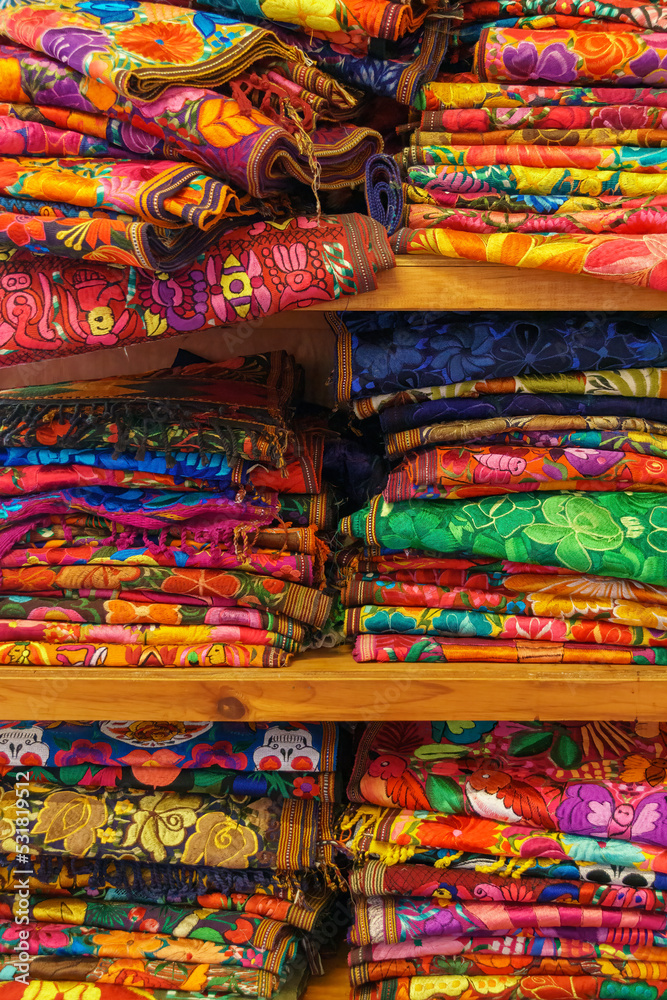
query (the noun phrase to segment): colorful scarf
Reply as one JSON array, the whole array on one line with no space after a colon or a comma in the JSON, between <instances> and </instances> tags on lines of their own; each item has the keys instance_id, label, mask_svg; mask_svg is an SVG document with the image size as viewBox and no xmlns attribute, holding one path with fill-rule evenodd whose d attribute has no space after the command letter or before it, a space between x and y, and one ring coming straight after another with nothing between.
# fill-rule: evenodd
<instances>
[{"instance_id":1,"label":"colorful scarf","mask_svg":"<svg viewBox=\"0 0 667 1000\"><path fill-rule=\"evenodd\" d=\"M480 211L464 207L451 209L433 208L423 205L408 205L405 209L405 225L412 229L444 229L485 234L498 233L571 233L592 234L607 233L634 234L667 233L667 207L586 211L541 216L528 213L507 213L500 211Z\"/></svg>"},{"instance_id":2,"label":"colorful scarf","mask_svg":"<svg viewBox=\"0 0 667 1000\"><path fill-rule=\"evenodd\" d=\"M433 448L410 455L390 474L383 496L389 502L416 499L460 499L469 497L539 490L599 490L628 489L661 492L667 490L667 463L665 459L622 451L617 452L580 448L527 448L489 445L483 447Z\"/></svg>"},{"instance_id":3,"label":"colorful scarf","mask_svg":"<svg viewBox=\"0 0 667 1000\"><path fill-rule=\"evenodd\" d=\"M331 723L297 725L273 723L234 723L104 722L98 723L38 722L3 723L0 729L0 759L4 764L70 767L87 764L100 764L112 768L131 766L138 778L143 769L167 768L178 770L210 768L216 766L241 772L270 771L332 771L336 769L338 741L338 725Z\"/></svg>"},{"instance_id":4,"label":"colorful scarf","mask_svg":"<svg viewBox=\"0 0 667 1000\"><path fill-rule=\"evenodd\" d=\"M38 268L28 251L20 251L0 266L0 306L19 290L30 302L30 315L14 316L5 325L2 350L9 365L190 332L210 326L253 320L284 309L295 308L376 288L376 273L394 264L384 230L376 223L358 216L343 216L338 219L293 219L280 224L262 222L230 234L221 249L208 250L200 262L171 276L98 265L82 270L76 263L42 257Z\"/></svg>"},{"instance_id":5,"label":"colorful scarf","mask_svg":"<svg viewBox=\"0 0 667 1000\"><path fill-rule=\"evenodd\" d=\"M602 620L592 621L578 617L565 620L559 617L529 616L470 610L366 605L346 610L344 618L344 627L349 639L364 633L376 635L391 634L434 637L445 636L464 638L473 636L488 639L499 639L587 643L625 646L667 647L667 631L636 626L626 626Z\"/></svg>"},{"instance_id":6,"label":"colorful scarf","mask_svg":"<svg viewBox=\"0 0 667 1000\"><path fill-rule=\"evenodd\" d=\"M77 858L66 854L50 853L36 856L30 860L33 873L25 875L26 884L33 894L60 897L92 897L94 901L106 898L144 903L193 905L216 909L227 908L224 898L259 894L267 900L284 900L304 907L311 898L319 900L330 895L331 889L326 883L325 873L313 869L290 873L289 879L285 879L284 873L265 868L236 869L203 865L191 866L174 863L142 863L131 858ZM5 855L0 870L0 886L3 892L12 893L16 891L15 881L26 868L21 855Z\"/></svg>"},{"instance_id":7,"label":"colorful scarf","mask_svg":"<svg viewBox=\"0 0 667 1000\"><path fill-rule=\"evenodd\" d=\"M355 901L355 920L347 936L350 943L358 945L406 942L414 938L503 935L531 930L548 936L551 929L574 928L586 931L591 928L652 932L663 938L667 919L663 913L654 914L639 910L604 910L599 907L572 906L549 903L544 905L498 901L461 903L442 901L418 901L372 897Z\"/></svg>"},{"instance_id":8,"label":"colorful scarf","mask_svg":"<svg viewBox=\"0 0 667 1000\"><path fill-rule=\"evenodd\" d=\"M68 789L30 784L30 856L63 852L76 857L134 858L144 862L162 862L232 868L270 867L281 870L299 870L325 863L331 855L331 848L322 842L331 839L332 806L312 800L262 798L240 806L232 798L159 791L151 793L120 789ZM3 815L6 828L1 850L10 854L16 850L15 827L17 802L14 786L4 782Z\"/></svg>"},{"instance_id":9,"label":"colorful scarf","mask_svg":"<svg viewBox=\"0 0 667 1000\"><path fill-rule=\"evenodd\" d=\"M170 934L167 928L177 931L179 920L171 921L163 910L157 929L145 932L123 928L110 920L108 925L88 927L54 922L46 925L31 922L24 926L28 936L21 939L22 948L30 955L48 956L61 954L90 955L113 959L134 958L186 962L195 967L201 961L211 966L230 965L246 968L259 967L279 975L287 970L288 964L295 956L299 938L287 924L251 915L222 914L191 928L186 921L182 929L191 931L187 937ZM5 954L13 954L18 939L17 926L11 918L0 922L0 951Z\"/></svg>"},{"instance_id":10,"label":"colorful scarf","mask_svg":"<svg viewBox=\"0 0 667 1000\"><path fill-rule=\"evenodd\" d=\"M667 194L667 179L663 174L657 175L620 170L527 166L507 164L502 161L509 158L504 152L491 165L476 167L454 165L416 166L407 170L408 180L426 191L437 203L441 192L447 194L462 190L474 194L484 194L564 196L583 195L629 198L641 198ZM470 150L485 154L496 148L511 154L525 149L538 153L551 153L550 147L529 146L525 147L502 146L498 147L474 146ZM574 149L580 154L589 153L587 148ZM466 151L450 147L454 154ZM638 150L653 154L662 150Z\"/></svg>"},{"instance_id":11,"label":"colorful scarf","mask_svg":"<svg viewBox=\"0 0 667 1000\"><path fill-rule=\"evenodd\" d=\"M628 980L639 979L643 981L664 979L667 969L667 963L659 960L649 963L642 961L603 958L599 960L589 956L582 960L575 958L543 958L538 955L511 956L501 955L492 950L484 951L467 952L464 959L460 956L427 956L379 961L368 960L350 967L350 975L353 985L360 986L370 982L403 977L442 975L460 976L462 969L469 976L480 976L515 975L525 979L530 976L611 976Z\"/></svg>"},{"instance_id":12,"label":"colorful scarf","mask_svg":"<svg viewBox=\"0 0 667 1000\"><path fill-rule=\"evenodd\" d=\"M348 792L351 801L418 809L436 810L441 814L473 815L486 819L508 820L542 829L586 836L608 836L657 844L667 837L667 812L658 801L662 773L667 769L667 752L661 727L621 722L566 723L436 722L432 723L374 723L367 725L358 749ZM628 803L628 824L622 824L623 809L616 811L622 801ZM651 822L640 822L643 809L650 809ZM509 896L496 897L509 903L520 902ZM636 906L647 908L640 893ZM631 905L622 893L619 905Z\"/></svg>"},{"instance_id":13,"label":"colorful scarf","mask_svg":"<svg viewBox=\"0 0 667 1000\"><path fill-rule=\"evenodd\" d=\"M414 608L438 608L472 613L471 629L478 613L532 616L556 619L602 620L630 626L660 630L667 628L667 591L663 588L644 588L632 581L616 581L588 576L564 576L557 573L501 573L490 566L468 571L455 569L402 571L398 569L386 574L386 579L371 573L349 577L340 596L345 607L384 606L383 614L392 620L392 631L403 631ZM404 609L394 618L391 609ZM521 629L535 627L525 622ZM611 642L620 636L616 632ZM567 633L561 630L560 639Z\"/></svg>"},{"instance_id":14,"label":"colorful scarf","mask_svg":"<svg viewBox=\"0 0 667 1000\"><path fill-rule=\"evenodd\" d=\"M427 887L422 895L437 895L439 880L449 878L448 872L477 872L485 879L493 873L509 890L508 901L521 902L513 895L524 878L546 879L549 885L554 880L570 883L574 892L579 882L583 886L614 886L638 894L639 909L643 908L642 893L649 889L664 891L667 887L667 875L657 871L643 872L632 866L618 865L606 862L600 863L577 862L570 858L556 860L544 857L526 858L504 857L478 852L471 853L452 849L431 848L409 863L387 864L382 861L363 860L353 870L358 871L360 867L373 878L383 870L392 871L399 880L402 871L430 872L427 881L434 883L432 891ZM413 877L407 875L405 896L410 896ZM367 894L376 896L379 883L374 883L374 888ZM353 892L356 883L353 871L350 884ZM389 891L385 895L395 895Z\"/></svg>"},{"instance_id":15,"label":"colorful scarf","mask_svg":"<svg viewBox=\"0 0 667 1000\"><path fill-rule=\"evenodd\" d=\"M1 571L0 588L5 593L27 595L31 593L59 602L59 597L96 597L106 590L112 602L119 598L123 600L135 593L138 599L145 594L155 595L158 603L160 594L165 594L169 604L178 596L185 605L190 595L201 604L214 604L223 608L237 606L277 612L319 629L328 617L333 598L323 591L278 579L239 572L138 566L132 567L99 567L94 565L53 570L43 567ZM149 650L143 646L143 652L149 656ZM113 603L108 607L112 613Z\"/></svg>"},{"instance_id":16,"label":"colorful scarf","mask_svg":"<svg viewBox=\"0 0 667 1000\"><path fill-rule=\"evenodd\" d=\"M435 7L433 0L425 4L412 0L405 3L394 0L374 0L362 4L353 0L327 0L319 7L311 11L302 8L296 0L280 3L275 0L204 0L198 6L217 11L230 13L245 17L274 20L281 24L292 24L319 37L330 37L332 41L343 43L346 35L355 40L366 35L395 41L407 33L415 30Z\"/></svg>"},{"instance_id":17,"label":"colorful scarf","mask_svg":"<svg viewBox=\"0 0 667 1000\"><path fill-rule=\"evenodd\" d=\"M477 398L431 399L390 406L380 411L380 421L387 447L395 440L400 432L419 428L427 443L430 433L452 433L451 440L492 440L498 435L498 441L525 440L542 440L542 434L565 440L569 438L580 442L597 441L597 435L636 434L656 440L664 438L667 424L659 422L667 419L667 408L661 400L642 397L548 393L517 393L483 395ZM481 433L475 425L496 421L507 426ZM531 426L532 420L553 423L549 426L539 427L537 421ZM459 431L467 426L470 432L461 435ZM403 395L413 396L408 389Z\"/></svg>"},{"instance_id":18,"label":"colorful scarf","mask_svg":"<svg viewBox=\"0 0 667 1000\"><path fill-rule=\"evenodd\" d=\"M300 59L299 50L284 46L272 32L260 27L212 14L197 14L181 8L168 9L168 17L149 4L138 3L123 10L120 18L103 8L80 8L75 0L63 0L45 4L38 0L9 0L0 12L0 31L13 42L30 47L60 61L80 73L91 76L123 97L149 100L159 97L173 81L218 87L234 78L255 62L268 57Z\"/></svg>"},{"instance_id":19,"label":"colorful scarf","mask_svg":"<svg viewBox=\"0 0 667 1000\"><path fill-rule=\"evenodd\" d=\"M628 396L652 398L654 400L667 399L667 372L659 368L634 369L629 367L619 371L583 371L480 380L457 381L412 389L408 388L354 401L354 414L363 419L381 411L386 407L420 401L460 398L474 398L497 394L521 393L538 395L542 393L568 394L577 395L584 394L619 397ZM614 399L613 405L622 405L623 401Z\"/></svg>"},{"instance_id":20,"label":"colorful scarf","mask_svg":"<svg viewBox=\"0 0 667 1000\"><path fill-rule=\"evenodd\" d=\"M572 130L546 128L536 129L499 130L494 132L477 131L465 132L425 132L417 129L411 138L415 147L430 146L462 146L460 147L499 145L518 146L516 145L586 147L634 147L661 148L667 145L667 130L659 129L634 129L616 130L604 127ZM421 200L414 194L414 200Z\"/></svg>"},{"instance_id":21,"label":"colorful scarf","mask_svg":"<svg viewBox=\"0 0 667 1000\"><path fill-rule=\"evenodd\" d=\"M538 80L562 85L608 83L633 86L664 83L664 68L662 60L667 56L667 35L659 32L643 34L628 32L587 31L581 32L560 29L540 31L520 30L493 25L483 30L475 50L474 69L481 81L523 81Z\"/></svg>"},{"instance_id":22,"label":"colorful scarf","mask_svg":"<svg viewBox=\"0 0 667 1000\"><path fill-rule=\"evenodd\" d=\"M435 81L425 85L415 106L421 110L489 108L511 108L565 106L586 106L604 109L630 105L638 107L667 109L667 91L659 88L605 87L569 87L561 85L543 85L503 83L492 83L480 80L472 73L451 80Z\"/></svg>"},{"instance_id":23,"label":"colorful scarf","mask_svg":"<svg viewBox=\"0 0 667 1000\"><path fill-rule=\"evenodd\" d=\"M452 501L444 504L416 501L389 504L377 496L367 508L341 520L342 533L391 550L430 549L446 555L471 555L510 559L517 562L557 566L575 570L663 585L667 584L664 554L667 544L667 507L657 495L631 493L567 493L544 496L533 493L472 501ZM641 534L627 527L634 524L644 526Z\"/></svg>"},{"instance_id":24,"label":"colorful scarf","mask_svg":"<svg viewBox=\"0 0 667 1000\"><path fill-rule=\"evenodd\" d=\"M46 155L44 151L40 157L18 156L0 158L0 192L24 199L28 202L33 198L60 201L90 209L102 209L124 214L167 229L192 226L206 232L224 217L257 214L248 197L239 197L228 185L204 174L195 166L168 160L88 159L83 156L58 158Z\"/></svg>"},{"instance_id":25,"label":"colorful scarf","mask_svg":"<svg viewBox=\"0 0 667 1000\"><path fill-rule=\"evenodd\" d=\"M513 878L498 874L494 871L484 871L481 862L478 868L441 868L419 864L387 865L378 861L369 861L355 868L350 878L350 890L355 897L392 897L452 900L465 903L478 901L514 904L526 903L575 905L616 909L644 910L654 913L664 913L667 908L667 898L663 889L643 888L633 889L627 886L603 885L570 878L552 878L523 875Z\"/></svg>"},{"instance_id":26,"label":"colorful scarf","mask_svg":"<svg viewBox=\"0 0 667 1000\"><path fill-rule=\"evenodd\" d=\"M186 625L236 625L271 632L291 639L297 643L303 642L306 632L305 626L284 615L254 608L216 605L204 597L198 599L189 594L181 594L179 603L162 601L158 592L152 595L152 601L139 595L135 600L111 597L107 600L72 596L58 598L54 595L49 595L47 604L43 597L31 597L27 594L0 595L0 614L19 621L46 620L47 611L51 622L66 622L117 625L125 624Z\"/></svg>"},{"instance_id":27,"label":"colorful scarf","mask_svg":"<svg viewBox=\"0 0 667 1000\"><path fill-rule=\"evenodd\" d=\"M525 0L521 0L517 3L512 0L467 0L462 8L463 23L500 19L505 19L508 14L515 15L519 12L524 15L550 15L556 12L560 15L581 16L609 23L600 24L600 29L611 30L615 27L613 22L618 21L624 30L630 30L635 27L657 31L667 28L664 7L659 3L648 3L638 7L630 0L615 0L614 4L595 0Z\"/></svg>"},{"instance_id":28,"label":"colorful scarf","mask_svg":"<svg viewBox=\"0 0 667 1000\"><path fill-rule=\"evenodd\" d=\"M517 313L441 313L428 312L336 313L329 317L338 339L335 376L338 401L478 379L567 372L572 369L613 369L667 364L667 322L659 315L611 313Z\"/></svg>"},{"instance_id":29,"label":"colorful scarf","mask_svg":"<svg viewBox=\"0 0 667 1000\"><path fill-rule=\"evenodd\" d=\"M474 169L498 165L531 168L567 170L570 176L576 176L576 171L596 171L591 177L603 177L609 172L663 175L667 163L667 153L661 149L637 149L614 145L595 148L507 144L491 144L454 146L431 144L423 146L412 145L404 150L402 158L404 167L409 168L417 165L436 166L456 166ZM623 176L622 181L626 184L634 183ZM595 194L599 192L587 189L586 193ZM552 193L561 193L555 185ZM661 193L656 182L655 193Z\"/></svg>"},{"instance_id":30,"label":"colorful scarf","mask_svg":"<svg viewBox=\"0 0 667 1000\"><path fill-rule=\"evenodd\" d=\"M280 352L213 364L193 365L134 376L2 390L0 394L0 437L6 445L41 447L114 445L115 452L137 451L140 458L147 447L165 452L168 469L172 446L188 451L224 452L230 462L235 456L253 457L281 467L294 440L286 425L284 409L292 400L301 372Z\"/></svg>"},{"instance_id":31,"label":"colorful scarf","mask_svg":"<svg viewBox=\"0 0 667 1000\"><path fill-rule=\"evenodd\" d=\"M161 959L131 958L105 958L78 954L69 956L32 956L29 963L31 981L48 980L44 985L53 996L76 986L80 993L83 983L96 983L96 996L106 996L104 991L126 986L131 981L138 994L135 1000L143 1000L148 990L152 996L173 1000L180 990L182 996L192 998L210 994L231 997L280 997L289 973L279 976L262 968L244 968L227 965L165 961ZM17 977L22 974L21 963L13 954L0 955L0 968L2 976L20 982Z\"/></svg>"},{"instance_id":32,"label":"colorful scarf","mask_svg":"<svg viewBox=\"0 0 667 1000\"><path fill-rule=\"evenodd\" d=\"M610 863L650 871L664 869L664 853L655 841L664 839L657 831L648 831L648 837L642 841L639 836L631 842L619 839L607 839L606 829L614 825L613 816L595 830L589 821L582 821L589 834L572 834L543 829L535 830L525 825L472 817L449 815L434 811L384 808L365 804L348 809L341 821L342 842L359 858L370 853L389 864L401 864L414 857L417 861L422 850L445 848L526 859L537 856L591 863ZM590 807L579 804L582 813L590 813ZM572 800L573 812L577 808Z\"/></svg>"},{"instance_id":33,"label":"colorful scarf","mask_svg":"<svg viewBox=\"0 0 667 1000\"><path fill-rule=\"evenodd\" d=\"M146 1000L146 989L142 986L125 985L124 977L122 982L100 982L94 988L96 997L100 1000ZM69 980L61 981L45 980L36 988L48 993L50 1000L79 1000L83 990L91 988L82 986L82 982ZM29 1000L36 991L35 983L26 984L15 977L8 980L0 981L0 995L3 1000ZM174 1000L171 991L162 989L150 989L150 996L156 1000ZM188 990L190 1000L204 1000L206 994ZM14 970L18 973L17 963L7 966L10 976ZM296 1000L298 992L285 995L285 1000ZM242 989L240 995L246 995ZM200 985L205 986L205 979Z\"/></svg>"},{"instance_id":34,"label":"colorful scarf","mask_svg":"<svg viewBox=\"0 0 667 1000\"><path fill-rule=\"evenodd\" d=\"M362 179L367 156L382 151L382 138L373 130L351 126L314 127L302 136L293 120L268 108L266 114L254 107L242 89L242 85L251 90L260 79L254 75L252 80L237 82L237 100L213 90L190 86L169 86L158 98L147 100L119 96L112 88L49 57L21 45L0 45L0 103L31 102L51 115L83 112L76 125L89 135L109 134L129 152L189 160L232 181L238 188L261 200L284 189L290 177L311 185L319 167L319 187L328 188ZM354 108L359 100L313 67L306 68L296 56L281 65L293 68L291 75L320 90L342 92L345 106ZM293 88L267 84L297 106L305 105ZM99 123L102 117L108 122L103 128Z\"/></svg>"},{"instance_id":35,"label":"colorful scarf","mask_svg":"<svg viewBox=\"0 0 667 1000\"><path fill-rule=\"evenodd\" d=\"M583 433L609 433L613 431L637 430L643 433L664 436L667 425L630 417L555 416L549 412L550 407L545 405L543 414L524 417L490 417L486 419L455 420L445 424L432 424L384 436L388 456L402 455L413 449L448 441L492 441L497 434L532 434L552 433L558 437L559 432L576 433L579 429L586 428ZM605 405L601 399L597 399L598 411L621 409L625 400L609 401ZM539 408L540 398L531 399L533 408ZM632 402L655 402L655 400L633 400ZM631 405L630 409L635 411L640 408ZM655 411L658 407L646 408ZM567 411L567 404L562 408Z\"/></svg>"},{"instance_id":36,"label":"colorful scarf","mask_svg":"<svg viewBox=\"0 0 667 1000\"><path fill-rule=\"evenodd\" d=\"M659 992L664 984L659 981L619 981L615 978L586 975L572 977L555 975L518 977L510 975L498 976L468 976L439 974L430 976L389 979L382 982L369 984L352 990L352 1000L437 1000L464 997L468 1000L486 1000L490 992L501 1000L533 1000L536 992L551 991L566 1000L595 1000L605 998L620 1000L627 997L639 1000L650 990L652 996L665 996Z\"/></svg>"},{"instance_id":37,"label":"colorful scarf","mask_svg":"<svg viewBox=\"0 0 667 1000\"><path fill-rule=\"evenodd\" d=\"M280 771L267 771L248 775L224 768L215 767L180 771L169 767L134 768L85 765L46 768L31 766L31 780L64 788L89 787L154 790L158 788L182 793L189 792L206 795L260 798L268 797L279 798L314 799L323 802L340 802L342 798L342 781L338 772L301 772L295 777ZM9 775L20 782L19 771L7 771Z\"/></svg>"},{"instance_id":38,"label":"colorful scarf","mask_svg":"<svg viewBox=\"0 0 667 1000\"><path fill-rule=\"evenodd\" d=\"M398 634L377 636L365 634L357 636L352 655L357 662L420 662L477 663L481 662L516 663L589 663L595 665L602 663L625 665L667 665L667 657L665 649L650 647L633 648L618 645L608 646L600 644L561 643L547 640L535 641L524 639L511 640L470 638L463 642L457 639L422 638Z\"/></svg>"},{"instance_id":39,"label":"colorful scarf","mask_svg":"<svg viewBox=\"0 0 667 1000\"><path fill-rule=\"evenodd\" d=\"M604 134L608 132L613 135L629 130L666 131L665 140L667 140L667 109L659 107L644 107L630 103L623 105L613 104L611 98L609 106L565 106L555 103L547 106L513 107L484 107L477 109L462 108L423 112L421 116L421 127L413 132L410 137L411 144L419 146L444 145L449 143L435 142L428 137L443 133L471 133L488 134L490 142L497 133L519 133L534 130L562 130L566 132L593 131Z\"/></svg>"}]
</instances>

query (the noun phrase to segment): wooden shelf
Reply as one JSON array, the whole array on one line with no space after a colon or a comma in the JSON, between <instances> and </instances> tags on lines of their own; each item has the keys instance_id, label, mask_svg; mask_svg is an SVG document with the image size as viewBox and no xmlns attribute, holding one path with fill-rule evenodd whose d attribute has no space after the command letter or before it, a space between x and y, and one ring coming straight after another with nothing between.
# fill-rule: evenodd
<instances>
[{"instance_id":1,"label":"wooden shelf","mask_svg":"<svg viewBox=\"0 0 667 1000\"><path fill-rule=\"evenodd\" d=\"M340 949L338 955L334 958L324 961L325 972L324 976L311 978L304 994L302 1000L348 1000L350 993L350 984L347 960L348 945L343 944Z\"/></svg>"},{"instance_id":2,"label":"wooden shelf","mask_svg":"<svg viewBox=\"0 0 667 1000\"><path fill-rule=\"evenodd\" d=\"M579 717L584 709L587 719L621 719L664 720L667 716L667 671L664 667L545 663L494 664L380 663L358 664L351 657L348 646L301 655L286 669L194 668L2 668L0 692L0 715L6 719L95 720L110 718L165 721L198 720L259 721L282 720L323 721L414 720L455 718L528 720L533 719L555 720Z\"/></svg>"},{"instance_id":3,"label":"wooden shelf","mask_svg":"<svg viewBox=\"0 0 667 1000\"><path fill-rule=\"evenodd\" d=\"M667 293L585 276L511 267L503 265L416 255L397 257L397 267L379 275L377 291L312 306L313 311L344 310L538 310L667 310Z\"/></svg>"}]
</instances>

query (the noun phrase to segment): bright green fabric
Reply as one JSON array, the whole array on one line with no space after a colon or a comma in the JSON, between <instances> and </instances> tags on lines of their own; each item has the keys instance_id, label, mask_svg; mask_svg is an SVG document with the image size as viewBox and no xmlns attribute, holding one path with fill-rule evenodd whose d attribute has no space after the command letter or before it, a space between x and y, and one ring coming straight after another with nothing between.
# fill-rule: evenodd
<instances>
[{"instance_id":1,"label":"bright green fabric","mask_svg":"<svg viewBox=\"0 0 667 1000\"><path fill-rule=\"evenodd\" d=\"M369 506L342 521L341 531L390 550L414 549L435 551L450 556L462 555L504 558L511 561L563 567L583 573L634 579L653 584L667 585L667 499L655 494L563 492L549 497L533 493L460 501L414 501L389 503L377 497Z\"/></svg>"}]
</instances>

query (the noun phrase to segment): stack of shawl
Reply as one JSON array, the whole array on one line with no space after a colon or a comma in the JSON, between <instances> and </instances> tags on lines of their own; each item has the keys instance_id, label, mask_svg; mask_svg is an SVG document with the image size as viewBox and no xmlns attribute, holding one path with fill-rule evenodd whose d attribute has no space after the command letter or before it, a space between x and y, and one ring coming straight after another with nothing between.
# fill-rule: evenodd
<instances>
[{"instance_id":1,"label":"stack of shawl","mask_svg":"<svg viewBox=\"0 0 667 1000\"><path fill-rule=\"evenodd\" d=\"M382 137L372 128L340 121L357 113L362 98L315 66L307 55L267 27L228 16L136 0L8 0L0 6L0 343L11 364L260 318L275 312L374 288L376 272L393 264L383 227L359 216L308 216L318 205L317 190L346 188L362 180L367 159L382 148Z\"/></svg>"},{"instance_id":2,"label":"stack of shawl","mask_svg":"<svg viewBox=\"0 0 667 1000\"><path fill-rule=\"evenodd\" d=\"M310 0L304 5L303 0L187 0L188 6L239 17L274 31L280 40L299 50L342 83L410 105L415 102L422 84L433 79L437 74L446 50L449 16L444 13L449 4L444 0ZM277 79L273 72L270 79Z\"/></svg>"},{"instance_id":3,"label":"stack of shawl","mask_svg":"<svg viewBox=\"0 0 667 1000\"><path fill-rule=\"evenodd\" d=\"M0 512L4 525L0 545L0 663L17 665L146 666L280 666L289 664L294 653L317 638L328 618L333 598L325 591L325 562L329 549L317 531L335 517L321 483L323 436L317 432L292 429L292 407L299 394L302 372L289 355L276 352L213 364L203 363L137 376L10 390L0 392Z\"/></svg>"},{"instance_id":4,"label":"stack of shawl","mask_svg":"<svg viewBox=\"0 0 667 1000\"><path fill-rule=\"evenodd\" d=\"M667 289L667 73L667 10L662 3L635 4L628 0L604 3L597 0L464 0L443 75L425 86L417 102L423 113L400 159L405 171L405 228L395 236L399 252L424 253L576 273L662 289Z\"/></svg>"},{"instance_id":5,"label":"stack of shawl","mask_svg":"<svg viewBox=\"0 0 667 1000\"><path fill-rule=\"evenodd\" d=\"M318 972L320 947L326 944L336 899L332 847L340 737L337 725L110 722L94 723L25 722L0 724L0 759L3 763L0 887L0 977L14 980L15 997L33 997L37 984L47 996L82 997L82 983L92 983L97 1000L131 1000L126 987L141 989L140 997L299 997L310 967Z\"/></svg>"},{"instance_id":6,"label":"stack of shawl","mask_svg":"<svg viewBox=\"0 0 667 1000\"><path fill-rule=\"evenodd\" d=\"M356 639L354 654L359 661L501 661L667 663L667 373L667 325L661 315L549 313L535 314L353 313L333 320L338 330L338 399L352 401L357 417L379 419L392 468L385 489L364 508L341 521L341 549L337 556L348 638Z\"/></svg>"},{"instance_id":7,"label":"stack of shawl","mask_svg":"<svg viewBox=\"0 0 667 1000\"><path fill-rule=\"evenodd\" d=\"M343 820L343 838L356 863L351 880L354 908L349 961L354 1000L455 1000L559 998L563 1000L644 1000L664 996L667 983L665 847L667 843L667 799L664 788L667 759L664 724L602 723L508 723L454 722L369 724L361 740L348 795L353 802Z\"/></svg>"}]
</instances>

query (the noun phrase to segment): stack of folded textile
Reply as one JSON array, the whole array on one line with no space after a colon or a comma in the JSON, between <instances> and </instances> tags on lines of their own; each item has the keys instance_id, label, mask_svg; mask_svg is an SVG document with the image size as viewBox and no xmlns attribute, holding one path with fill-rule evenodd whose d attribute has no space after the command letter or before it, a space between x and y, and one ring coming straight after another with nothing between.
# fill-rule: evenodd
<instances>
[{"instance_id":1,"label":"stack of folded textile","mask_svg":"<svg viewBox=\"0 0 667 1000\"><path fill-rule=\"evenodd\" d=\"M0 344L11 364L265 317L278 311L375 288L375 273L394 263L382 226L356 215L319 216L318 192L346 188L363 180L367 159L382 149L382 136L372 128L342 120L358 115L364 96L325 73L293 42L290 30L283 41L269 26L214 12L129 0L9 0L0 7ZM386 3L399 13L390 23L412 25L409 8Z\"/></svg>"},{"instance_id":2,"label":"stack of folded textile","mask_svg":"<svg viewBox=\"0 0 667 1000\"><path fill-rule=\"evenodd\" d=\"M358 418L379 417L392 469L385 487L367 506L342 520L337 561L348 638L355 639L354 657L361 661L527 661L667 663L667 372L667 327L660 315L545 313L541 314L353 313L332 320L338 331L337 389L339 401L351 401Z\"/></svg>"},{"instance_id":3,"label":"stack of folded textile","mask_svg":"<svg viewBox=\"0 0 667 1000\"><path fill-rule=\"evenodd\" d=\"M303 374L289 354L276 352L212 364L196 364L138 376L3 391L0 395L0 512L4 525L0 545L0 664L111 666L279 666L289 664L294 653L320 637L333 603L324 578L328 547L319 530L331 526L335 516L332 497L322 489L323 433L294 427L291 415Z\"/></svg>"},{"instance_id":4,"label":"stack of folded textile","mask_svg":"<svg viewBox=\"0 0 667 1000\"><path fill-rule=\"evenodd\" d=\"M374 94L392 98L405 105L413 104L422 83L435 77L446 50L448 17L443 16L449 3L442 0L347 0L273 0L183 0L187 6L238 17L274 31L280 40L304 53L319 67L343 82ZM299 65L300 75L286 72L289 62L274 60L263 88L269 95L279 93L269 85L274 82L280 84L291 98L293 93L302 96L294 85L307 78ZM284 76L293 81L291 88Z\"/></svg>"},{"instance_id":5,"label":"stack of folded textile","mask_svg":"<svg viewBox=\"0 0 667 1000\"><path fill-rule=\"evenodd\" d=\"M332 841L338 792L336 774L347 744L337 725L114 722L93 723L23 722L0 724L0 759L3 763L0 922L0 978L13 978L17 996L34 996L37 982L48 996L82 997L82 983L94 983L98 999L114 998L117 985L140 987L152 996L198 996L299 997L310 969L319 971L319 954L339 918ZM29 818L30 836L22 835L23 817Z\"/></svg>"},{"instance_id":6,"label":"stack of folded textile","mask_svg":"<svg viewBox=\"0 0 667 1000\"><path fill-rule=\"evenodd\" d=\"M570 0L464 0L444 71L435 82L425 84L415 103L422 113L400 161L404 170L406 204L402 229L394 238L398 252L424 253L576 273L662 289L667 289L667 90L667 14L664 5Z\"/></svg>"},{"instance_id":7,"label":"stack of folded textile","mask_svg":"<svg viewBox=\"0 0 667 1000\"><path fill-rule=\"evenodd\" d=\"M354 803L344 816L342 840L356 861L351 880L354 910L349 961L354 1000L472 1000L491 996L506 1000L557 998L564 1000L644 1000L664 996L667 981L664 852L667 842L667 810L664 783L667 754L664 724L600 722L548 723L432 722L369 724L360 742L348 795Z\"/></svg>"}]
</instances>

